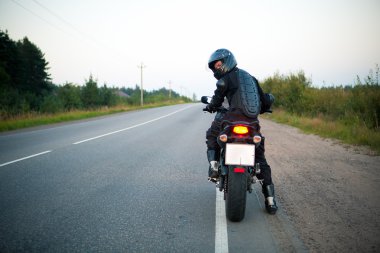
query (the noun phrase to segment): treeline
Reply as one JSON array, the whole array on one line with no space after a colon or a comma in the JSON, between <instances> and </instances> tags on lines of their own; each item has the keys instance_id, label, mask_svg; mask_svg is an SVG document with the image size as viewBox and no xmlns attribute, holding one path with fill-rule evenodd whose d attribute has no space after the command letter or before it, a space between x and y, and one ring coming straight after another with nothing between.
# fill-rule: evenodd
<instances>
[{"instance_id":1,"label":"treeline","mask_svg":"<svg viewBox=\"0 0 380 253\"><path fill-rule=\"evenodd\" d=\"M296 74L283 75L277 74L263 81L261 85L265 92L270 92L277 98L273 107L282 108L289 112L302 116L307 116L311 117L322 116L328 119L344 121L347 124L361 124L370 129L374 129L379 130L380 107L379 65L376 65L375 71L371 70L368 76L362 80L358 77L356 83L352 85L332 87L324 87L320 88L312 87L311 81L306 78L304 73L300 72Z\"/></svg>"},{"instance_id":2,"label":"treeline","mask_svg":"<svg viewBox=\"0 0 380 253\"><path fill-rule=\"evenodd\" d=\"M7 33L0 31L0 107L0 113L3 114L7 112L13 113L13 111L19 112L40 108L41 98L47 95L53 89L47 70L48 63L44 58L44 56L40 49L26 38L16 42L10 39Z\"/></svg>"},{"instance_id":3,"label":"treeline","mask_svg":"<svg viewBox=\"0 0 380 253\"><path fill-rule=\"evenodd\" d=\"M151 103L157 103L168 100L190 102L191 100L190 98L183 96L176 92L165 88L161 88L157 90L149 91L143 90L144 105L146 103L150 104ZM128 98L124 100L128 104L132 105L136 105L140 104L141 98L141 91L140 87L136 85L135 88L127 88L123 87L117 91L120 95L120 91L121 92L128 95Z\"/></svg>"},{"instance_id":4,"label":"treeline","mask_svg":"<svg viewBox=\"0 0 380 253\"><path fill-rule=\"evenodd\" d=\"M99 87L97 81L91 75L82 86L70 83L62 85L57 85L52 83L48 71L48 62L45 60L44 55L40 49L26 38L16 42L9 38L7 32L0 31L0 119L5 119L16 115L25 114L31 112L52 113L82 109L93 109L106 106L127 105L136 105L140 104L140 97L141 91L139 87L131 88L114 88L109 87L105 84ZM144 90L144 103L155 103L169 100L169 95L171 101L183 101L187 102L191 100L181 96L177 93L164 88L149 92Z\"/></svg>"}]
</instances>

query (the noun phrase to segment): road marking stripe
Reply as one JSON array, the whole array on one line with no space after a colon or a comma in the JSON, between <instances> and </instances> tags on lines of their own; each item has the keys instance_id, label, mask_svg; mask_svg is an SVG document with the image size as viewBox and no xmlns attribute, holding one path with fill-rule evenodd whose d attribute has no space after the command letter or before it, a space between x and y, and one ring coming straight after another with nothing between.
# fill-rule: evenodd
<instances>
[{"instance_id":1,"label":"road marking stripe","mask_svg":"<svg viewBox=\"0 0 380 253\"><path fill-rule=\"evenodd\" d=\"M134 128L150 123L161 119L165 118L182 111L194 106L195 105L192 105L179 110L173 112L169 114L156 118L142 123L129 127L115 131L101 135L97 136L87 139L83 140L73 143L75 145L79 144L93 140L107 136L114 134Z\"/></svg>"},{"instance_id":2,"label":"road marking stripe","mask_svg":"<svg viewBox=\"0 0 380 253\"><path fill-rule=\"evenodd\" d=\"M11 161L6 163L0 164L0 168L1 167L14 163L24 160L38 156L51 152L53 150L49 150L47 151L46 151L36 154L25 157L15 160Z\"/></svg>"},{"instance_id":3,"label":"road marking stripe","mask_svg":"<svg viewBox=\"0 0 380 253\"><path fill-rule=\"evenodd\" d=\"M215 253L228 253L228 242L227 223L225 209L224 193L220 192L218 188L216 188L216 218L215 239Z\"/></svg>"},{"instance_id":4,"label":"road marking stripe","mask_svg":"<svg viewBox=\"0 0 380 253\"><path fill-rule=\"evenodd\" d=\"M253 191L255 194L258 202L261 209L263 209L263 207L260 200L258 195L256 191L256 187L252 187L254 188L254 191Z\"/></svg>"}]
</instances>

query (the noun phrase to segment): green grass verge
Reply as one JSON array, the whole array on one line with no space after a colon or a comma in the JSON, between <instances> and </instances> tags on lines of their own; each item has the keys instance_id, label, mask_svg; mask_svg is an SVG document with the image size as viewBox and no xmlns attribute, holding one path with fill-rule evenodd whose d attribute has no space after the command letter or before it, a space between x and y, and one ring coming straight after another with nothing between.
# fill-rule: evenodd
<instances>
[{"instance_id":1,"label":"green grass verge","mask_svg":"<svg viewBox=\"0 0 380 253\"><path fill-rule=\"evenodd\" d=\"M307 133L316 134L323 137L337 139L348 144L369 146L368 147L378 155L380 154L380 131L378 130L369 129L362 123L353 121L333 120L325 118L321 116L313 118L295 115L282 110L276 109L273 114L268 114L263 117L274 120L275 122L287 124L298 128Z\"/></svg>"},{"instance_id":2,"label":"green grass verge","mask_svg":"<svg viewBox=\"0 0 380 253\"><path fill-rule=\"evenodd\" d=\"M7 119L2 119L0 122L0 132L2 132L19 129L38 126L64 122L84 119L102 116L117 113L130 111L151 108L171 105L184 103L186 102L180 101L173 102L167 101L169 102L163 102L157 103L147 104L142 107L140 106L119 106L108 108L104 108L93 110L78 110L67 112L52 114L30 113Z\"/></svg>"}]
</instances>

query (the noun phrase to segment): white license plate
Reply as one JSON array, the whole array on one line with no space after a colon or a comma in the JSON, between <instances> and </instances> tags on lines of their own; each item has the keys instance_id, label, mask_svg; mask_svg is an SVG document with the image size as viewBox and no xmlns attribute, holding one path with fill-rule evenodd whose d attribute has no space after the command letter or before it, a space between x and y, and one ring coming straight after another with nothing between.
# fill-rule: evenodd
<instances>
[{"instance_id":1,"label":"white license plate","mask_svg":"<svg viewBox=\"0 0 380 253\"><path fill-rule=\"evenodd\" d=\"M225 160L225 164L228 165L235 165L250 166L254 166L255 154L255 145L245 144L241 144L227 143L226 145Z\"/></svg>"}]
</instances>

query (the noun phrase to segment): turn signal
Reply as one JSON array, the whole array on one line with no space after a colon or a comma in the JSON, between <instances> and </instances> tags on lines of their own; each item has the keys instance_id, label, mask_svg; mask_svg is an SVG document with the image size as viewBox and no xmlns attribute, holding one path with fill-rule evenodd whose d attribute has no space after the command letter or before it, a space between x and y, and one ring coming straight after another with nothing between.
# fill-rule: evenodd
<instances>
[{"instance_id":1,"label":"turn signal","mask_svg":"<svg viewBox=\"0 0 380 253\"><path fill-rule=\"evenodd\" d=\"M219 140L223 142L227 142L227 138L228 139L226 134L223 134L219 136Z\"/></svg>"},{"instance_id":2,"label":"turn signal","mask_svg":"<svg viewBox=\"0 0 380 253\"><path fill-rule=\"evenodd\" d=\"M245 126L234 126L233 131L234 133L239 134L247 134L248 132L248 128Z\"/></svg>"},{"instance_id":3,"label":"turn signal","mask_svg":"<svg viewBox=\"0 0 380 253\"><path fill-rule=\"evenodd\" d=\"M262 136L256 135L253 137L253 142L256 143L260 143L262 138L260 137Z\"/></svg>"}]
</instances>

